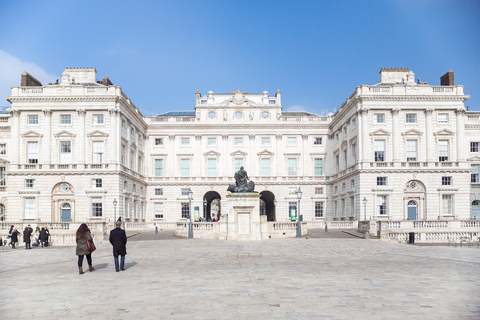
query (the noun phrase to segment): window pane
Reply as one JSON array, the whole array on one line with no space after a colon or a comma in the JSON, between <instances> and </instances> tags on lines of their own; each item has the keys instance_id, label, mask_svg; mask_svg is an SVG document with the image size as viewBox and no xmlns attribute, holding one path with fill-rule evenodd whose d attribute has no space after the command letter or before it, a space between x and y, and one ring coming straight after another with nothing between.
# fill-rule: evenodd
<instances>
[{"instance_id":1,"label":"window pane","mask_svg":"<svg viewBox=\"0 0 480 320\"><path fill-rule=\"evenodd\" d=\"M453 213L452 206L452 195L442 195L442 213L448 215Z\"/></svg>"},{"instance_id":2,"label":"window pane","mask_svg":"<svg viewBox=\"0 0 480 320\"><path fill-rule=\"evenodd\" d=\"M238 171L239 170L242 165L243 167L243 158L235 158L235 164L234 162L235 167L235 171Z\"/></svg>"},{"instance_id":3,"label":"window pane","mask_svg":"<svg viewBox=\"0 0 480 320\"><path fill-rule=\"evenodd\" d=\"M288 137L287 141L287 145L290 146L296 146L297 142L296 137Z\"/></svg>"},{"instance_id":4,"label":"window pane","mask_svg":"<svg viewBox=\"0 0 480 320\"><path fill-rule=\"evenodd\" d=\"M35 205L36 207L35 198L25 198L25 203L24 201L25 209L25 219L35 219L35 213L36 215L35 209L36 211Z\"/></svg>"},{"instance_id":5,"label":"window pane","mask_svg":"<svg viewBox=\"0 0 480 320\"><path fill-rule=\"evenodd\" d=\"M237 145L243 145L243 138L234 138L234 144Z\"/></svg>"},{"instance_id":6,"label":"window pane","mask_svg":"<svg viewBox=\"0 0 480 320\"><path fill-rule=\"evenodd\" d=\"M104 142L102 141L93 141L92 145L93 153L93 163L103 163L104 144Z\"/></svg>"},{"instance_id":7,"label":"window pane","mask_svg":"<svg viewBox=\"0 0 480 320\"><path fill-rule=\"evenodd\" d=\"M92 217L102 217L102 198L92 198Z\"/></svg>"},{"instance_id":8,"label":"window pane","mask_svg":"<svg viewBox=\"0 0 480 320\"><path fill-rule=\"evenodd\" d=\"M100 115L93 115L93 124L103 124L104 122L104 116L99 114Z\"/></svg>"},{"instance_id":9,"label":"window pane","mask_svg":"<svg viewBox=\"0 0 480 320\"><path fill-rule=\"evenodd\" d=\"M270 176L270 158L262 158L261 161L261 175L264 176Z\"/></svg>"},{"instance_id":10,"label":"window pane","mask_svg":"<svg viewBox=\"0 0 480 320\"><path fill-rule=\"evenodd\" d=\"M449 141L447 140L439 140L438 145L439 161L449 161Z\"/></svg>"},{"instance_id":11,"label":"window pane","mask_svg":"<svg viewBox=\"0 0 480 320\"><path fill-rule=\"evenodd\" d=\"M71 124L71 115L61 115L60 118L61 124Z\"/></svg>"},{"instance_id":12,"label":"window pane","mask_svg":"<svg viewBox=\"0 0 480 320\"><path fill-rule=\"evenodd\" d=\"M38 163L38 142L28 142L28 163L30 164L34 164Z\"/></svg>"},{"instance_id":13,"label":"window pane","mask_svg":"<svg viewBox=\"0 0 480 320\"><path fill-rule=\"evenodd\" d=\"M323 159L319 158L315 158L317 159L314 159L314 175L317 176L323 175Z\"/></svg>"},{"instance_id":14,"label":"window pane","mask_svg":"<svg viewBox=\"0 0 480 320\"><path fill-rule=\"evenodd\" d=\"M0 167L0 186L5 186L6 184L6 177L5 172L6 168L4 167Z\"/></svg>"},{"instance_id":15,"label":"window pane","mask_svg":"<svg viewBox=\"0 0 480 320\"><path fill-rule=\"evenodd\" d=\"M407 161L417 161L417 140L407 140Z\"/></svg>"},{"instance_id":16,"label":"window pane","mask_svg":"<svg viewBox=\"0 0 480 320\"><path fill-rule=\"evenodd\" d=\"M297 165L296 163L297 159L295 158L289 158L288 161L288 175L292 176L296 176L297 174Z\"/></svg>"},{"instance_id":17,"label":"window pane","mask_svg":"<svg viewBox=\"0 0 480 320\"><path fill-rule=\"evenodd\" d=\"M375 157L375 161L379 161L381 162L385 161L385 140L375 140L374 143L375 152L374 157Z\"/></svg>"},{"instance_id":18,"label":"window pane","mask_svg":"<svg viewBox=\"0 0 480 320\"><path fill-rule=\"evenodd\" d=\"M155 176L161 177L162 175L163 177L163 159L155 159Z\"/></svg>"},{"instance_id":19,"label":"window pane","mask_svg":"<svg viewBox=\"0 0 480 320\"><path fill-rule=\"evenodd\" d=\"M208 145L216 145L216 138L208 138Z\"/></svg>"},{"instance_id":20,"label":"window pane","mask_svg":"<svg viewBox=\"0 0 480 320\"><path fill-rule=\"evenodd\" d=\"M71 153L71 142L69 141L63 141L61 142L60 143L60 163L63 164L71 163L72 162Z\"/></svg>"},{"instance_id":21,"label":"window pane","mask_svg":"<svg viewBox=\"0 0 480 320\"><path fill-rule=\"evenodd\" d=\"M208 159L208 176L211 177L215 177L217 174L216 163L216 159Z\"/></svg>"},{"instance_id":22,"label":"window pane","mask_svg":"<svg viewBox=\"0 0 480 320\"><path fill-rule=\"evenodd\" d=\"M163 217L163 203L155 203L154 210L155 219L162 219Z\"/></svg>"},{"instance_id":23,"label":"window pane","mask_svg":"<svg viewBox=\"0 0 480 320\"><path fill-rule=\"evenodd\" d=\"M377 213L380 215L386 215L387 213L387 196L377 196Z\"/></svg>"},{"instance_id":24,"label":"window pane","mask_svg":"<svg viewBox=\"0 0 480 320\"><path fill-rule=\"evenodd\" d=\"M190 159L181 159L181 176L184 177L189 177L190 175Z\"/></svg>"},{"instance_id":25,"label":"window pane","mask_svg":"<svg viewBox=\"0 0 480 320\"><path fill-rule=\"evenodd\" d=\"M321 217L323 217L323 202L315 202L315 216L316 218Z\"/></svg>"}]
</instances>

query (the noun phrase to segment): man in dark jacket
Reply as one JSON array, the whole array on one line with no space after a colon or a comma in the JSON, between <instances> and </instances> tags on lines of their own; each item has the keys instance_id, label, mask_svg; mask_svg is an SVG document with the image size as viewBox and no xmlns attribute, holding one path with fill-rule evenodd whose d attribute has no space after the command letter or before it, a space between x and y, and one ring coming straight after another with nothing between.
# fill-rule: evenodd
<instances>
[{"instance_id":1,"label":"man in dark jacket","mask_svg":"<svg viewBox=\"0 0 480 320\"><path fill-rule=\"evenodd\" d=\"M46 228L47 227L43 227L40 232L40 236L39 238L41 242L41 245L43 248L48 240L48 232Z\"/></svg>"},{"instance_id":2,"label":"man in dark jacket","mask_svg":"<svg viewBox=\"0 0 480 320\"><path fill-rule=\"evenodd\" d=\"M116 272L119 272L120 270L125 271L124 267L126 251L126 247L127 239L125 231L121 229L121 222L116 222L116 229L111 230L109 240L113 247L113 252ZM119 262L118 258L119 254L121 256L120 267L119 266Z\"/></svg>"}]
</instances>

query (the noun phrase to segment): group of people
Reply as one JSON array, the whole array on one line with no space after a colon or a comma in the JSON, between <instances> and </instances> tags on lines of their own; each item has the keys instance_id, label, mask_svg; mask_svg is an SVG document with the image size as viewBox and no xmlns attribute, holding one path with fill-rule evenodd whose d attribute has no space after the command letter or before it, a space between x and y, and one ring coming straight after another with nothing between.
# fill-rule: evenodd
<instances>
[{"instance_id":1,"label":"group of people","mask_svg":"<svg viewBox=\"0 0 480 320\"><path fill-rule=\"evenodd\" d=\"M87 225L84 223L81 224L76 233L76 241L77 245L76 250L76 254L78 257L78 262L79 274L84 274L83 269L83 262L85 255L86 257L90 272L94 271L94 268L92 264L92 253L95 249L89 244L94 242L90 230ZM125 231L121 228L122 222L117 220L115 229L111 230L109 240L113 247L113 253L116 272L123 271L125 270L125 261L127 237ZM120 255L120 261L118 260Z\"/></svg>"},{"instance_id":2,"label":"group of people","mask_svg":"<svg viewBox=\"0 0 480 320\"><path fill-rule=\"evenodd\" d=\"M29 224L23 231L23 240L25 244L25 249L31 249L32 244L32 236L33 234L34 241L33 246L39 246L43 247L48 245L49 232L47 227L39 228L41 227L36 227L35 233L32 228ZM21 233L12 225L11 225L7 238L11 239L8 244L12 249L16 249L16 243L19 242L19 236Z\"/></svg>"}]
</instances>

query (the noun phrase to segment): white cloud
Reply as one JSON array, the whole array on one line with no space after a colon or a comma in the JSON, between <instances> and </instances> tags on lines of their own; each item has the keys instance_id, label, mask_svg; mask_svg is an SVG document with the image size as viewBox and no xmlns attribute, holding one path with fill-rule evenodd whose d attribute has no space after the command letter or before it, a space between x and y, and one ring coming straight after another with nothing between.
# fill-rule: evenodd
<instances>
[{"instance_id":1,"label":"white cloud","mask_svg":"<svg viewBox=\"0 0 480 320\"><path fill-rule=\"evenodd\" d=\"M16 86L20 86L21 82L21 74L26 71L40 81L44 86L50 82L54 82L58 76L52 75L47 72L36 64L29 62L24 62L0 49L0 106L9 106L9 103L3 99L11 94L11 87Z\"/></svg>"}]
</instances>

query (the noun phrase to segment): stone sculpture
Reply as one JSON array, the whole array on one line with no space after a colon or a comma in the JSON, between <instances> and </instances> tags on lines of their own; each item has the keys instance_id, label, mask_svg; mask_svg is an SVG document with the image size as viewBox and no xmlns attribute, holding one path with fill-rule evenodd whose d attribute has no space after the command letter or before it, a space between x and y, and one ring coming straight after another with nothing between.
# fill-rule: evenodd
<instances>
[{"instance_id":1,"label":"stone sculpture","mask_svg":"<svg viewBox=\"0 0 480 320\"><path fill-rule=\"evenodd\" d=\"M249 178L247 173L243 166L241 166L239 170L235 173L235 177L236 185L231 185L230 184L226 191L229 191L233 193L237 193L254 192L255 185L253 181L249 181Z\"/></svg>"}]
</instances>

